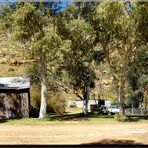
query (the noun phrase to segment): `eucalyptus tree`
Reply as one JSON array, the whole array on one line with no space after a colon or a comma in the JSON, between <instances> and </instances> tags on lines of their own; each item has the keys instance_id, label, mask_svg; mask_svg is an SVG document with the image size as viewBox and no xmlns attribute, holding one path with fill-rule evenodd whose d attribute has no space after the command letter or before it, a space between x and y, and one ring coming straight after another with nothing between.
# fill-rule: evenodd
<instances>
[{"instance_id":1,"label":"eucalyptus tree","mask_svg":"<svg viewBox=\"0 0 148 148\"><path fill-rule=\"evenodd\" d=\"M137 12L137 7L133 3L133 9L130 13L125 9L125 5L126 3L121 2L105 3L103 2L98 5L97 10L97 19L96 23L97 27L97 35L99 42L100 47L103 49L106 60L107 61L111 71L113 78L115 84L118 91L117 96L118 94L118 99L120 103L121 118L125 113L124 107L125 103L125 86L127 70L128 65L130 61L133 57L134 56L134 52L137 50L140 45L141 40L139 36L140 36L140 34L138 30L139 20L139 16Z\"/></svg>"},{"instance_id":2,"label":"eucalyptus tree","mask_svg":"<svg viewBox=\"0 0 148 148\"><path fill-rule=\"evenodd\" d=\"M90 91L94 86L94 82L96 77L95 74L95 69L98 65L103 59L103 54L96 47L95 41L96 37L96 33L93 28L89 21L85 18L87 17L82 17L82 11L78 6L74 5L71 6L57 17L57 23L56 21L58 33L60 34L63 39L69 40L70 44L69 45L69 50L66 51L63 55L63 61L61 64L61 68L68 73L69 83L73 86L74 92L82 101L83 99L83 113L87 114L88 110L88 103L90 96ZM82 96L80 95L83 94Z\"/></svg>"},{"instance_id":3,"label":"eucalyptus tree","mask_svg":"<svg viewBox=\"0 0 148 148\"><path fill-rule=\"evenodd\" d=\"M48 79L49 80L48 76L51 71L52 66L55 61L55 60L60 59L60 53L62 49L63 43L61 39L53 28L52 21L50 14L50 10L43 7L42 3L38 3L35 5L32 3L27 2L25 3L20 3L16 5L15 9L11 14L10 16L11 16L9 20L10 22L8 28L11 28L11 32L13 39L18 41L23 44L26 49L32 56L36 60L39 72L40 79L41 85L41 102L39 118L43 118L46 116L47 104L47 96L49 83ZM8 15L4 16L4 18L5 18L9 17Z\"/></svg>"}]
</instances>

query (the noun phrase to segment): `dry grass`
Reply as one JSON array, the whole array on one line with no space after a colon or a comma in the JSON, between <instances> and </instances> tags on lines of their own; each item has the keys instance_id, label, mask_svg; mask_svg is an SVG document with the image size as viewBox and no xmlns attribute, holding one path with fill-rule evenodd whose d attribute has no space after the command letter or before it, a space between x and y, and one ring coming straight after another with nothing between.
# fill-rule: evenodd
<instances>
[{"instance_id":1,"label":"dry grass","mask_svg":"<svg viewBox=\"0 0 148 148\"><path fill-rule=\"evenodd\" d=\"M16 121L16 120L0 124L1 128L0 129L0 144L59 144L113 144L135 144L139 143L144 144L148 144L148 126L147 128L148 121L133 122L127 123L123 123L115 121L103 120L105 121L51 121L35 119L22 119Z\"/></svg>"},{"instance_id":2,"label":"dry grass","mask_svg":"<svg viewBox=\"0 0 148 148\"><path fill-rule=\"evenodd\" d=\"M26 69L29 68L27 67L31 65L27 64L18 66L13 66L6 64L0 64L0 71L1 69L0 73L0 77L13 77L22 76L26 74Z\"/></svg>"},{"instance_id":3,"label":"dry grass","mask_svg":"<svg viewBox=\"0 0 148 148\"><path fill-rule=\"evenodd\" d=\"M0 33L0 77L4 77L11 76L9 77L16 76L20 76L25 75L26 71L26 68L31 65L30 64L14 65L10 65L11 62L12 64L12 61L20 61L29 59L29 56L20 44L11 40L11 39L5 36L4 34Z\"/></svg>"}]
</instances>

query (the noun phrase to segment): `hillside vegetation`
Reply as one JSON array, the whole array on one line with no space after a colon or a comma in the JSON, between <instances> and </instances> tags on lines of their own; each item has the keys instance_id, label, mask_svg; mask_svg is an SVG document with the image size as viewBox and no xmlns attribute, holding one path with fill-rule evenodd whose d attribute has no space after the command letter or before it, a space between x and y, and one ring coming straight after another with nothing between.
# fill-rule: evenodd
<instances>
[{"instance_id":1,"label":"hillside vegetation","mask_svg":"<svg viewBox=\"0 0 148 148\"><path fill-rule=\"evenodd\" d=\"M9 37L3 34L0 34L0 69L1 69L0 73L0 77L12 77L23 76L27 74L27 69L33 65L34 63L34 62L30 57L30 56L24 48L19 43L15 42ZM91 91L92 95L91 99L93 99L93 94L95 94L97 95L101 88L101 91L102 89L101 96L103 98L115 100L115 95L114 97L115 92L113 92L112 79L109 74L108 65L105 63L101 65L100 66L97 70L97 74L96 75L98 80L96 81L95 88ZM73 94L71 93L67 94L63 92L64 96L69 100L79 100L79 98ZM31 87L34 88L34 86Z\"/></svg>"},{"instance_id":2,"label":"hillside vegetation","mask_svg":"<svg viewBox=\"0 0 148 148\"><path fill-rule=\"evenodd\" d=\"M26 70L29 65L30 67L30 62L27 61L30 61L29 55L27 55L27 54L23 48L17 43L11 40L10 37L5 36L4 34L0 34L0 70L1 68L0 75L2 77L10 76L13 77L18 76L22 76L26 74Z\"/></svg>"}]
</instances>

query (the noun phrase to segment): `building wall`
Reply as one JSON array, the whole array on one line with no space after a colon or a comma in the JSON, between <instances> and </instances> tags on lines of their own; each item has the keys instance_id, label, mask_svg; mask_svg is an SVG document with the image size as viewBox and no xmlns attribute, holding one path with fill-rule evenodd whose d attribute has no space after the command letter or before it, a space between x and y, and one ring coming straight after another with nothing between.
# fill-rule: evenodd
<instances>
[{"instance_id":1,"label":"building wall","mask_svg":"<svg viewBox=\"0 0 148 148\"><path fill-rule=\"evenodd\" d=\"M28 95L24 94L13 94L9 93L5 94L6 93L1 93L0 96L0 117L11 118L16 118L29 117L29 110L28 99Z\"/></svg>"}]
</instances>

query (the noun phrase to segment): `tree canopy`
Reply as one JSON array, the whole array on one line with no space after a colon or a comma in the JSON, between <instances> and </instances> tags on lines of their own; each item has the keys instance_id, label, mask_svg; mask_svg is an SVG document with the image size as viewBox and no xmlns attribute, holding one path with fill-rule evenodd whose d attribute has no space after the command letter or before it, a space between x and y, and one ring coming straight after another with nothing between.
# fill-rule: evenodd
<instances>
[{"instance_id":1,"label":"tree canopy","mask_svg":"<svg viewBox=\"0 0 148 148\"><path fill-rule=\"evenodd\" d=\"M122 117L124 114L125 94L125 90L127 79L127 77L133 90L141 88L147 88L147 71L145 69L147 58L147 53L145 49L147 48L147 19L148 15L147 10L148 5L145 3L132 3L116 2L112 2L108 3L104 2L96 3L79 3L71 5L68 9L64 10L67 6L60 8L60 3L59 3L57 12L54 16L51 10L56 10L56 3L52 4L40 2L36 3L23 2L15 5L15 7L9 6L2 9L2 14L0 17L1 22L0 25L1 30L5 30L6 33L12 35L14 41L18 40L32 56L36 61L41 84L41 102L40 117L43 118L46 114L46 106L48 90L52 77L57 77L56 73L62 74L63 78L72 86L76 95L84 101L83 113L87 113L88 107L88 101L90 97L90 90L95 87L96 72L95 71L96 67L99 67L99 64L104 61L108 63L113 79L113 81L116 87L119 102L121 106Z\"/></svg>"}]
</instances>

